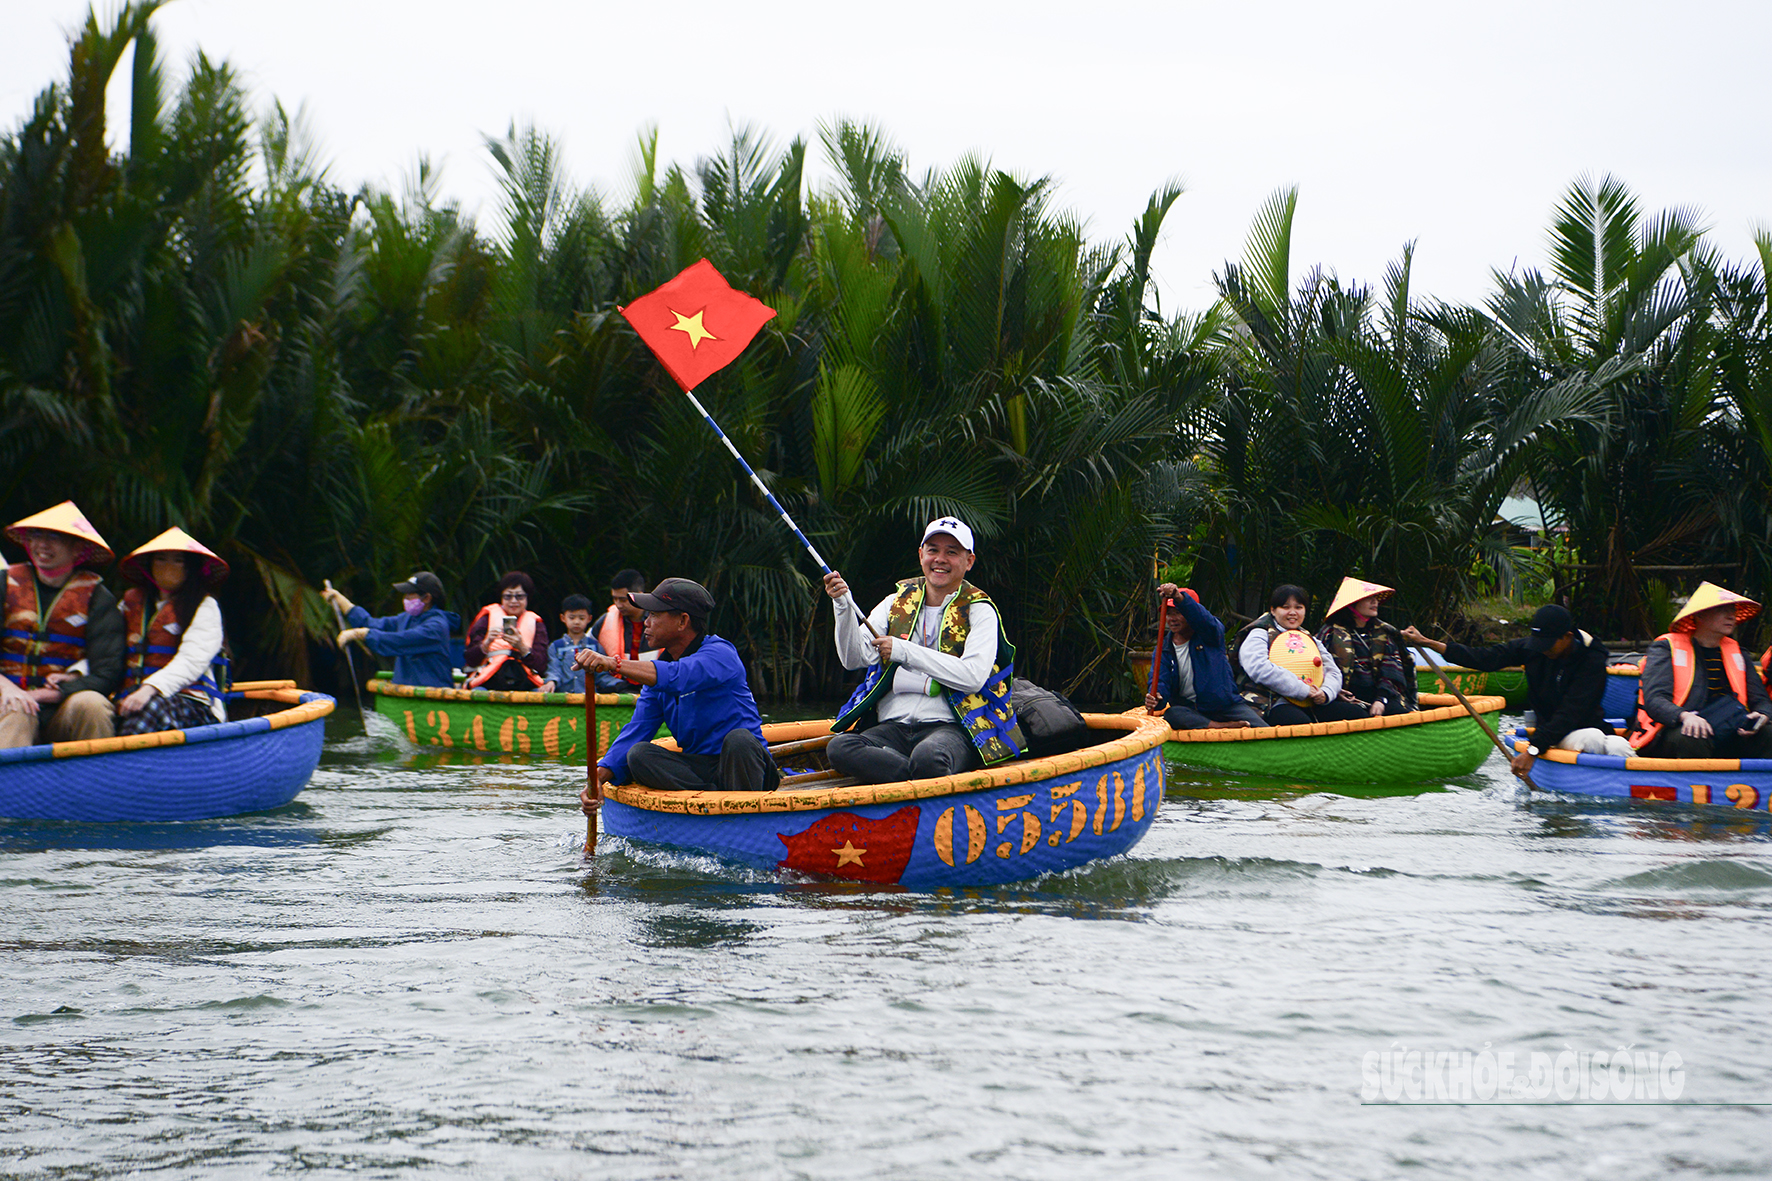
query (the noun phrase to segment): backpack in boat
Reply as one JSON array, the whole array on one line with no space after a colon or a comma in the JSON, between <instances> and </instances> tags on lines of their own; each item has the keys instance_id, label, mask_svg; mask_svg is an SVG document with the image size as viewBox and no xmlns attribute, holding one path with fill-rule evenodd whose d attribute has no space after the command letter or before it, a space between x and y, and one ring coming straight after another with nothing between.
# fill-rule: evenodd
<instances>
[{"instance_id":1,"label":"backpack in boat","mask_svg":"<svg viewBox=\"0 0 1772 1181\"><path fill-rule=\"evenodd\" d=\"M1083 716L1063 694L1043 688L1024 678L1015 678L1012 683L1012 694L1018 723L1026 741L1028 755L1036 757L1072 751L1090 743L1089 731Z\"/></svg>"}]
</instances>

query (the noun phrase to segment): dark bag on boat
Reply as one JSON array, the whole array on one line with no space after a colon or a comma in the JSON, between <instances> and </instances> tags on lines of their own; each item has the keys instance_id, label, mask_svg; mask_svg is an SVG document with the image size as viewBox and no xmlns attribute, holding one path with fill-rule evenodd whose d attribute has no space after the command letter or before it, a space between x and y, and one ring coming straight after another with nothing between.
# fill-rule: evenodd
<instances>
[{"instance_id":1,"label":"dark bag on boat","mask_svg":"<svg viewBox=\"0 0 1772 1181\"><path fill-rule=\"evenodd\" d=\"M1012 692L1018 722L1027 745L1027 754L1036 757L1072 751L1090 743L1090 734L1083 716L1064 695L1041 687L1023 678L1015 678L1012 683Z\"/></svg>"},{"instance_id":2,"label":"dark bag on boat","mask_svg":"<svg viewBox=\"0 0 1772 1181\"><path fill-rule=\"evenodd\" d=\"M1736 737L1739 730L1750 728L1747 710L1735 696L1730 695L1712 699L1696 712L1711 725L1714 734L1718 739Z\"/></svg>"}]
</instances>

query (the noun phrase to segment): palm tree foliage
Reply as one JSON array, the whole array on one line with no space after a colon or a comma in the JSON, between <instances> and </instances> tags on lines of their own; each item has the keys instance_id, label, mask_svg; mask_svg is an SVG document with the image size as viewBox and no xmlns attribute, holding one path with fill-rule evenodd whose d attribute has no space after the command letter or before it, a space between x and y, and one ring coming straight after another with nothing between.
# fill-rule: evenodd
<instances>
[{"instance_id":1,"label":"palm tree foliage","mask_svg":"<svg viewBox=\"0 0 1772 1181\"><path fill-rule=\"evenodd\" d=\"M1194 560L1195 584L1229 610L1253 614L1272 582L1301 580L1326 592L1345 571L1396 583L1416 615L1450 619L1477 563L1505 558L1489 527L1501 495L1522 478L1535 482L1584 554L1608 572L1575 588L1588 602L1630 602L1632 561L1744 561L1763 578L1772 441L1766 260L1734 268L1707 254L1689 215L1642 218L1620 185L1578 184L1557 214L1551 275L1502 276L1486 309L1448 307L1411 291L1409 247L1376 292L1291 263L1296 193L1280 193L1259 215L1244 259L1217 276L1221 301L1201 314L1164 314L1151 281L1151 255L1180 187L1164 186L1121 243L1093 244L1040 178L1012 177L975 156L919 173L878 128L841 120L819 130L834 181L808 192L808 146L738 127L718 151L687 167L660 160L655 132L642 133L623 199L572 186L547 135L520 125L486 142L503 200L483 226L439 198L435 169L418 158L405 191L343 190L329 178L302 123L277 106L255 122L234 72L199 55L176 86L160 61L151 26L157 0L141 0L76 32L67 83L50 86L0 147L0 457L11 518L73 495L112 539L128 546L176 522L219 549L235 568L223 598L243 666L303 675L332 627L312 590L325 577L373 607L412 569L437 570L457 607L476 605L502 570L522 566L539 579L544 609L569 591L597 592L621 566L698 578L725 603L715 624L744 648L760 691L793 698L841 690L815 568L616 311L702 257L779 313L741 358L696 393L828 558L869 602L911 571L921 524L942 512L963 516L980 538L976 579L1001 603L1027 673L1093 697L1127 689L1118 654L1147 623L1151 556ZM127 148L112 146L103 96L131 46Z\"/></svg>"}]
</instances>

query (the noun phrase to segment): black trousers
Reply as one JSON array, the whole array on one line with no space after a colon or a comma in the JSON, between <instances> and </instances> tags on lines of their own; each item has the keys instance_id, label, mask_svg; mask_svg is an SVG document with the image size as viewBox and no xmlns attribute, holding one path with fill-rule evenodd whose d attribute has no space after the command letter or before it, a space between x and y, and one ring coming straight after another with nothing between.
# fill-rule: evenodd
<instances>
[{"instance_id":1,"label":"black trousers","mask_svg":"<svg viewBox=\"0 0 1772 1181\"><path fill-rule=\"evenodd\" d=\"M1689 737L1681 733L1677 724L1664 727L1653 741L1637 752L1639 757L1680 759L1713 758L1759 759L1772 758L1772 724L1749 736L1732 733L1705 738Z\"/></svg>"},{"instance_id":2,"label":"black trousers","mask_svg":"<svg viewBox=\"0 0 1772 1181\"><path fill-rule=\"evenodd\" d=\"M679 791L709 790L744 791L773 791L779 785L781 774L764 744L748 730L738 728L725 735L720 755L702 755L675 751L650 743L638 743L628 753L628 771L632 781L653 789Z\"/></svg>"},{"instance_id":3,"label":"black trousers","mask_svg":"<svg viewBox=\"0 0 1772 1181\"><path fill-rule=\"evenodd\" d=\"M1266 714L1267 721L1274 726L1303 725L1308 723L1363 719L1369 716L1368 708L1338 697L1317 706L1304 708L1282 701L1270 706Z\"/></svg>"},{"instance_id":4,"label":"black trousers","mask_svg":"<svg viewBox=\"0 0 1772 1181\"><path fill-rule=\"evenodd\" d=\"M945 776L982 767L982 757L960 724L948 722L912 723L884 722L859 733L835 735L826 752L833 769L866 783L885 783Z\"/></svg>"}]
</instances>

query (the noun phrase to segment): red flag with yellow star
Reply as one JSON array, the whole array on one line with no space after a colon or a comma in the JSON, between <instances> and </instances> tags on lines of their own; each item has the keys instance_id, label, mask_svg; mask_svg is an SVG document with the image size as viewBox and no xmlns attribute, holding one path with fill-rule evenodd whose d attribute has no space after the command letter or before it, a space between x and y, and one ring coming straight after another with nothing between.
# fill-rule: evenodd
<instances>
[{"instance_id":1,"label":"red flag with yellow star","mask_svg":"<svg viewBox=\"0 0 1772 1181\"><path fill-rule=\"evenodd\" d=\"M690 391L715 372L734 361L776 311L755 298L733 289L705 257L645 296L619 309L666 369L685 391Z\"/></svg>"},{"instance_id":2,"label":"red flag with yellow star","mask_svg":"<svg viewBox=\"0 0 1772 1181\"><path fill-rule=\"evenodd\" d=\"M843 810L822 818L799 834L777 834L785 848L785 855L777 867L883 884L898 883L911 855L921 809L911 804L875 821Z\"/></svg>"}]
</instances>

